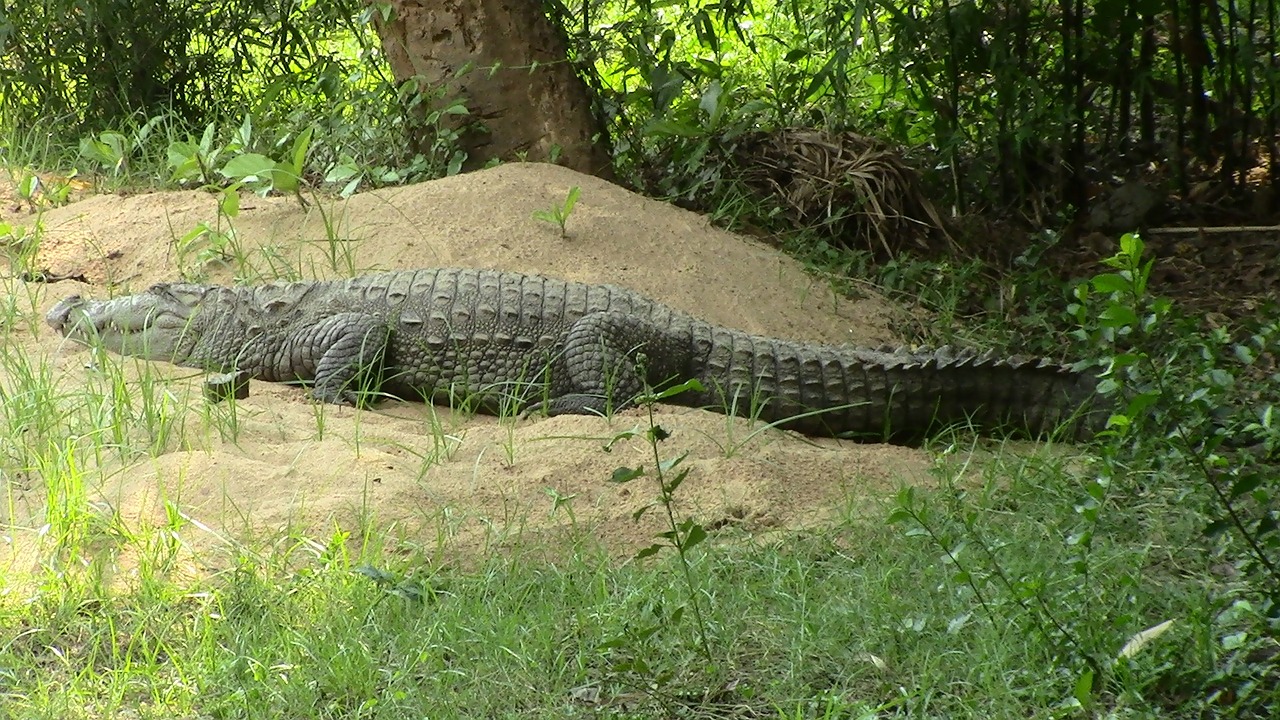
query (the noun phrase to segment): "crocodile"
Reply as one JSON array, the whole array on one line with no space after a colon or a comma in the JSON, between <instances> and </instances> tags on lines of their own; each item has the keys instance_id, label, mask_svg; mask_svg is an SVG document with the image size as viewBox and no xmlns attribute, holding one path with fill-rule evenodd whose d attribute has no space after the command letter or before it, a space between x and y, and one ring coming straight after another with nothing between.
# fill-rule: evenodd
<instances>
[{"instance_id":1,"label":"crocodile","mask_svg":"<svg viewBox=\"0 0 1280 720\"><path fill-rule=\"evenodd\" d=\"M182 283L159 283L140 293L103 300L67 297L50 310L45 320L63 336L83 344L99 344L112 352L216 372L239 371L259 380L308 384L314 400L353 405L382 397L460 404L485 413L603 414L628 407L642 391L697 380L662 401L748 417L811 435L915 445L948 425L963 424L982 432L1086 440L1099 426L1094 376L1047 360L950 349L865 348L796 342L754 335L708 322L625 288L494 270L443 268L376 273L347 279L237 286Z\"/></svg>"}]
</instances>

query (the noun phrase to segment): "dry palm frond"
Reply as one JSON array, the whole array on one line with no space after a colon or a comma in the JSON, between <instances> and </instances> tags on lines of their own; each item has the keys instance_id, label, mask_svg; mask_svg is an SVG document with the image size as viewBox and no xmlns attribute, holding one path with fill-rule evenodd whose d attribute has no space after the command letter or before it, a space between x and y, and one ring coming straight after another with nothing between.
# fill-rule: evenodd
<instances>
[{"instance_id":1,"label":"dry palm frond","mask_svg":"<svg viewBox=\"0 0 1280 720\"><path fill-rule=\"evenodd\" d=\"M740 138L732 158L745 186L762 197L780 203L786 218L800 225L827 225L841 244L876 250L877 246L891 258L908 240L927 250L929 238L950 239L941 216L920 190L918 176L897 151L874 139L851 132L835 133L795 128L767 132L759 131Z\"/></svg>"}]
</instances>

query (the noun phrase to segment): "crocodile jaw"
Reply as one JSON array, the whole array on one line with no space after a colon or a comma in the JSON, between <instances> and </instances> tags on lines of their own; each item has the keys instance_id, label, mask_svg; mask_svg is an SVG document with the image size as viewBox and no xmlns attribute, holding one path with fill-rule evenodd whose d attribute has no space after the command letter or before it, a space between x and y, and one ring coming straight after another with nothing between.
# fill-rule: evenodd
<instances>
[{"instance_id":1,"label":"crocodile jaw","mask_svg":"<svg viewBox=\"0 0 1280 720\"><path fill-rule=\"evenodd\" d=\"M199 335L192 326L202 293L185 292L182 286L157 285L143 293L106 300L93 300L74 295L61 300L45 316L47 324L66 338L85 345L100 346L115 353L159 361L180 362L188 356Z\"/></svg>"}]
</instances>

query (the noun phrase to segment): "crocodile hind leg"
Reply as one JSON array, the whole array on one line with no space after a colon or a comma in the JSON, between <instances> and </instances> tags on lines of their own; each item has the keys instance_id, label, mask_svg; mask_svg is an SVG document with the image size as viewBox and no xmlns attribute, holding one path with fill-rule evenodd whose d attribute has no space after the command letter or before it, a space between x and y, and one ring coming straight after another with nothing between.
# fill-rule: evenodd
<instances>
[{"instance_id":1,"label":"crocodile hind leg","mask_svg":"<svg viewBox=\"0 0 1280 720\"><path fill-rule=\"evenodd\" d=\"M552 378L551 395L546 400L531 405L527 412L544 412L548 415L577 414L604 414L628 407L644 388L645 382L637 368L643 354L648 359L669 358L675 355L662 329L649 321L620 312L606 311L586 315L575 323L567 333L562 356L555 365L560 375ZM655 368L646 368L648 377L655 377Z\"/></svg>"},{"instance_id":2,"label":"crocodile hind leg","mask_svg":"<svg viewBox=\"0 0 1280 720\"><path fill-rule=\"evenodd\" d=\"M372 316L358 313L340 313L328 317L307 331L310 336L309 351L318 355L312 396L322 402L351 405L366 404L381 384L385 358L390 331L385 322Z\"/></svg>"}]
</instances>

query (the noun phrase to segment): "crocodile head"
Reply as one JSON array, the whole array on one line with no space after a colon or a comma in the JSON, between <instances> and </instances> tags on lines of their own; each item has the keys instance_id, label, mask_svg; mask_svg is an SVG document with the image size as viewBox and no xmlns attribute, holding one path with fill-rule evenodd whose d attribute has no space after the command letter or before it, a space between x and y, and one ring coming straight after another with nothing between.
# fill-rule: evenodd
<instances>
[{"instance_id":1,"label":"crocodile head","mask_svg":"<svg viewBox=\"0 0 1280 720\"><path fill-rule=\"evenodd\" d=\"M68 339L87 345L98 345L119 354L178 363L189 357L200 335L195 319L209 288L195 285L177 284L158 284L141 293L104 300L93 300L74 295L63 299L46 314L46 323Z\"/></svg>"}]
</instances>

